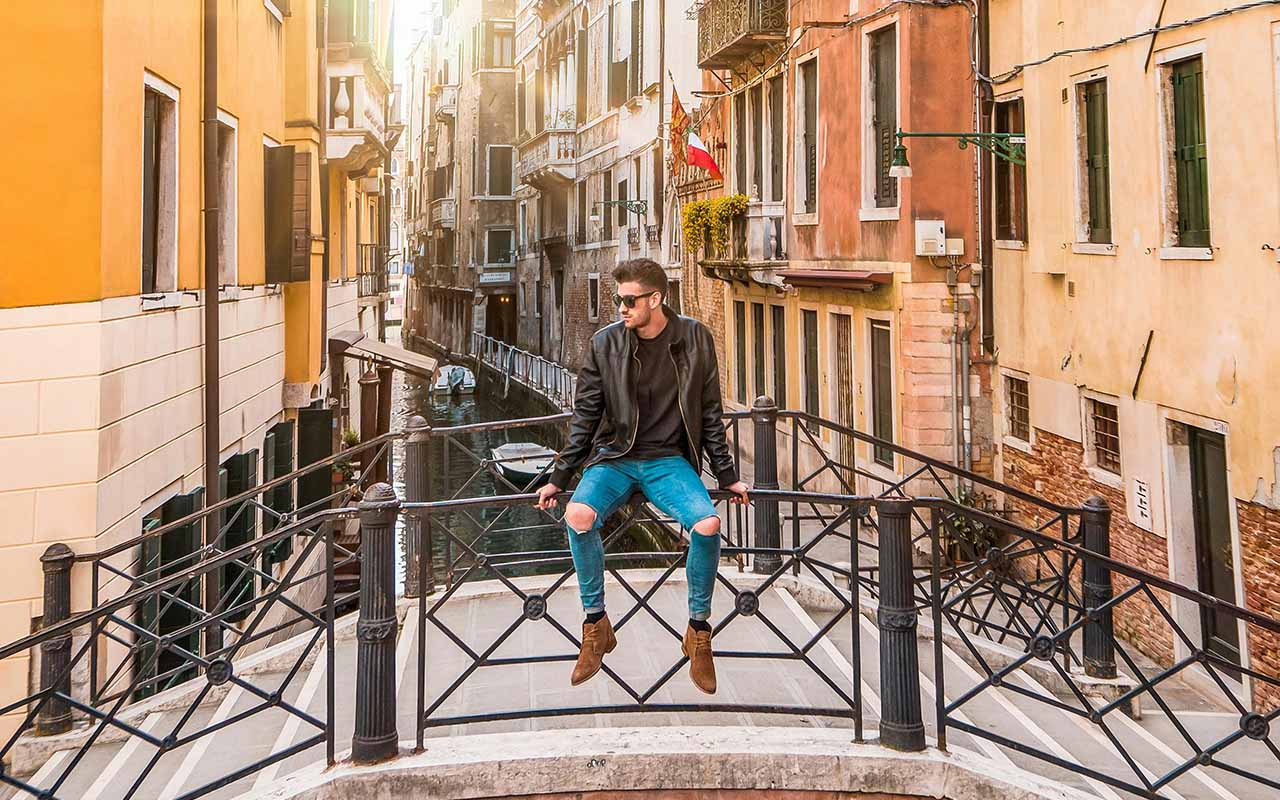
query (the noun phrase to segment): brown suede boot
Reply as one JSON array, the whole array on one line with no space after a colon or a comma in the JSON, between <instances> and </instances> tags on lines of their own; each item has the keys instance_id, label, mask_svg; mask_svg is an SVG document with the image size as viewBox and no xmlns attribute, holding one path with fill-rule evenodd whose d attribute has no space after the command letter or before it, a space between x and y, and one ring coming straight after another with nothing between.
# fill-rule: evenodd
<instances>
[{"instance_id":1,"label":"brown suede boot","mask_svg":"<svg viewBox=\"0 0 1280 800\"><path fill-rule=\"evenodd\" d=\"M590 679L601 669L603 656L616 648L617 640L607 615L595 623L583 622L582 646L571 677L571 686L577 686Z\"/></svg>"},{"instance_id":2,"label":"brown suede boot","mask_svg":"<svg viewBox=\"0 0 1280 800\"><path fill-rule=\"evenodd\" d=\"M698 631L690 625L686 631L682 645L682 651L690 661L690 677L697 688L707 694L716 694L717 685L711 645L711 631Z\"/></svg>"}]
</instances>

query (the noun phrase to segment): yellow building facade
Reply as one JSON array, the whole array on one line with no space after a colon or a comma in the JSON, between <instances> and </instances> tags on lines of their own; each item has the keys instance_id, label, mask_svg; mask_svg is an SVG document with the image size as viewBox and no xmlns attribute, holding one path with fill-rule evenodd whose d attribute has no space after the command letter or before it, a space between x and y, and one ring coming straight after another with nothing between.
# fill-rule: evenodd
<instances>
[{"instance_id":1,"label":"yellow building facade","mask_svg":"<svg viewBox=\"0 0 1280 800\"><path fill-rule=\"evenodd\" d=\"M1232 10L1186 25L1230 5L1208 0L1075 4L1008 0L992 4L991 40L997 131L1027 134L1027 168L998 167L995 177L996 250L994 264L999 381L996 398L1000 475L1009 483L1073 504L1101 494L1113 507L1112 553L1135 565L1235 603L1274 615L1279 514L1280 423L1270 406L1280 387L1267 319L1276 306L1276 221L1280 206L1277 111L1280 9ZM1231 620L1202 618L1187 604L1173 603L1181 625L1226 660L1273 675L1280 671L1280 644ZM1165 664L1185 655L1186 648L1137 615L1122 615L1117 627ZM1237 687L1245 699L1252 695L1247 673ZM1157 35L1116 41L1156 26ZM1260 705L1274 705L1280 698L1253 696Z\"/></svg>"},{"instance_id":2,"label":"yellow building facade","mask_svg":"<svg viewBox=\"0 0 1280 800\"><path fill-rule=\"evenodd\" d=\"M0 36L22 121L0 159L7 177L0 201L0 234L8 244L0 269L0 510L0 555L8 577L0 591L0 639L12 641L33 631L42 613L41 552L60 541L82 555L134 537L164 515L169 503L202 490L204 459L203 305L209 291L219 292L220 457L246 470L245 481L261 482L267 438L287 436L291 460L299 408L342 408L329 390L328 333L356 329L377 336L383 295L360 291L360 247L379 248L379 195L388 131L371 119L356 128L371 138L357 176L345 161L328 157L334 116L330 75L347 69L353 49L369 60L388 57L392 0L356 3L351 0L221 0L218 5L218 100L219 287L204 287L203 3L161 0L91 0L77 3L5 4L0 10ZM73 611L90 603L88 570L73 570ZM25 675L0 675L0 690L7 698L26 686ZM337 197L350 206L326 225L323 206ZM285 219L285 251L272 248L271 235ZM358 427L358 407L340 425Z\"/></svg>"}]
</instances>

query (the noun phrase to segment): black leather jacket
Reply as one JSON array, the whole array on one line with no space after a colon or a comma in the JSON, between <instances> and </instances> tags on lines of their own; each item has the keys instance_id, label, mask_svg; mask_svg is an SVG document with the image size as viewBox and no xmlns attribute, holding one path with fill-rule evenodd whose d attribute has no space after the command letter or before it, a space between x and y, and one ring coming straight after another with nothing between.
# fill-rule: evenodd
<instances>
[{"instance_id":1,"label":"black leather jacket","mask_svg":"<svg viewBox=\"0 0 1280 800\"><path fill-rule=\"evenodd\" d=\"M567 442L556 458L549 481L564 490L580 468L627 455L634 444L639 422L636 384L638 336L620 321L601 329L594 335L577 383L575 405ZM670 348L678 380L678 399L689 445L687 455L694 468L699 472L704 451L721 488L737 482L739 476L727 442L722 416L721 390L713 335L697 320L676 314L664 305L663 310L673 328Z\"/></svg>"}]
</instances>

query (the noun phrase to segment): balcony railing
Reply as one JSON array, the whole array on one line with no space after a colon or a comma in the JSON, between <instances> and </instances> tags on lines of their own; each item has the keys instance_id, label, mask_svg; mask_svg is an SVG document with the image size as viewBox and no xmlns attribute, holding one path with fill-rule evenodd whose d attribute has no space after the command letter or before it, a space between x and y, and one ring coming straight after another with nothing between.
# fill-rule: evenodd
<instances>
[{"instance_id":1,"label":"balcony railing","mask_svg":"<svg viewBox=\"0 0 1280 800\"><path fill-rule=\"evenodd\" d=\"M536 134L527 142L520 146L518 169L520 181L540 189L563 188L573 181L576 173L575 164L577 134L574 128L548 128Z\"/></svg>"},{"instance_id":2,"label":"balcony railing","mask_svg":"<svg viewBox=\"0 0 1280 800\"><path fill-rule=\"evenodd\" d=\"M367 297L377 297L389 292L389 283L383 256L384 249L376 244L358 244L358 296L362 298Z\"/></svg>"},{"instance_id":3,"label":"balcony railing","mask_svg":"<svg viewBox=\"0 0 1280 800\"><path fill-rule=\"evenodd\" d=\"M786 40L787 33L787 8L789 0L708 0L698 9L698 54L699 66L704 69L727 68L768 43Z\"/></svg>"}]
</instances>

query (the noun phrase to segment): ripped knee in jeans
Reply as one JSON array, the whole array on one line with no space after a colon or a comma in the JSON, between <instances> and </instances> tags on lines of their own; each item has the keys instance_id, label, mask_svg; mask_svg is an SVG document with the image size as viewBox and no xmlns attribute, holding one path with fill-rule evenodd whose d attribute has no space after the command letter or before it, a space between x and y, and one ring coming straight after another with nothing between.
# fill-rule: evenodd
<instances>
[{"instance_id":1,"label":"ripped knee in jeans","mask_svg":"<svg viewBox=\"0 0 1280 800\"><path fill-rule=\"evenodd\" d=\"M694 525L692 529L695 532L707 536L715 536L720 533L721 523L719 516L710 516L701 520Z\"/></svg>"},{"instance_id":2,"label":"ripped knee in jeans","mask_svg":"<svg viewBox=\"0 0 1280 800\"><path fill-rule=\"evenodd\" d=\"M591 530L596 521L597 513L594 509L584 503L570 502L566 507L564 518L566 524L576 532L583 533Z\"/></svg>"}]
</instances>

